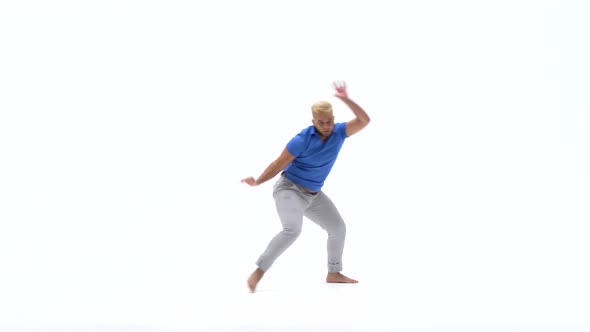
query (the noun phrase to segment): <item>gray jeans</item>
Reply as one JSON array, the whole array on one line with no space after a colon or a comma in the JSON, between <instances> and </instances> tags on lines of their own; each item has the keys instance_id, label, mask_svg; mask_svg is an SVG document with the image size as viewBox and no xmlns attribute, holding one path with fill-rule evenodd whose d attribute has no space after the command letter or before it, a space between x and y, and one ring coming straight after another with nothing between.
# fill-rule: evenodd
<instances>
[{"instance_id":1,"label":"gray jeans","mask_svg":"<svg viewBox=\"0 0 590 332\"><path fill-rule=\"evenodd\" d=\"M284 230L275 235L255 264L261 269L266 272L281 254L294 243L301 233L304 216L319 225L328 233L327 248L328 272L340 272L342 268L342 258L346 233L346 226L334 204L324 192L311 193L305 188L298 185L281 175L273 187L273 195L278 214Z\"/></svg>"}]
</instances>

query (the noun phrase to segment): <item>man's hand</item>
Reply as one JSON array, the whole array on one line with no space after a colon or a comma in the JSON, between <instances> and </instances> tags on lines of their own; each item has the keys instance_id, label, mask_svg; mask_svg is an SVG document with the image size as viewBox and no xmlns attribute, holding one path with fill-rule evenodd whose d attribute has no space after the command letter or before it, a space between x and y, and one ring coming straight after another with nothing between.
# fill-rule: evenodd
<instances>
[{"instance_id":1,"label":"man's hand","mask_svg":"<svg viewBox=\"0 0 590 332\"><path fill-rule=\"evenodd\" d=\"M348 99L348 97L346 89L346 83L342 81L336 81L338 82L334 82L333 85L336 91L335 96L341 99Z\"/></svg>"},{"instance_id":2,"label":"man's hand","mask_svg":"<svg viewBox=\"0 0 590 332\"><path fill-rule=\"evenodd\" d=\"M250 186L257 186L256 181L253 177L248 177L241 180L241 183L245 183L249 185Z\"/></svg>"}]
</instances>

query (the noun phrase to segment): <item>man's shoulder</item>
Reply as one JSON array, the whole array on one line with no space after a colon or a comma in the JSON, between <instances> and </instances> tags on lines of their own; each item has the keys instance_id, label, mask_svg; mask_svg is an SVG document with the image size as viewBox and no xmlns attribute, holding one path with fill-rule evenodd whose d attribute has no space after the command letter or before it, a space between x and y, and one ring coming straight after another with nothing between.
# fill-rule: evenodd
<instances>
[{"instance_id":1,"label":"man's shoulder","mask_svg":"<svg viewBox=\"0 0 590 332\"><path fill-rule=\"evenodd\" d=\"M304 128L298 133L294 135L292 139L299 140L308 141L310 137L314 135L315 133L315 128L312 124L311 126Z\"/></svg>"},{"instance_id":2,"label":"man's shoulder","mask_svg":"<svg viewBox=\"0 0 590 332\"><path fill-rule=\"evenodd\" d=\"M297 134L293 136L287 144L287 148L292 155L297 157L306 150L309 145L310 140L311 142L311 137L314 132L314 126L310 126L303 129Z\"/></svg>"},{"instance_id":3,"label":"man's shoulder","mask_svg":"<svg viewBox=\"0 0 590 332\"><path fill-rule=\"evenodd\" d=\"M299 135L310 135L314 133L315 131L315 129L313 125L310 125L310 126L303 128L299 133Z\"/></svg>"}]
</instances>

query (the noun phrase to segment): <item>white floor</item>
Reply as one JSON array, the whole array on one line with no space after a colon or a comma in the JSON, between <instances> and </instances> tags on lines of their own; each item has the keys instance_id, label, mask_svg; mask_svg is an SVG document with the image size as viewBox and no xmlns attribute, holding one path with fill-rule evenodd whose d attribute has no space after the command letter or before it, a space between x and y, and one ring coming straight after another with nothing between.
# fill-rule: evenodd
<instances>
[{"instance_id":1,"label":"white floor","mask_svg":"<svg viewBox=\"0 0 590 332\"><path fill-rule=\"evenodd\" d=\"M583 321L584 314L577 303L554 302L548 294L539 294L535 297L527 297L526 291L520 294L503 293L500 289L473 288L471 284L461 288L456 284L450 284L446 290L440 279L426 278L410 283L403 277L362 275L361 283L354 285L329 285L311 276L288 277L286 273L277 272L273 275L269 274L255 294L247 293L244 281L227 282L227 278L218 283L205 284L184 290L173 284L153 290L150 294L127 291L118 298L115 294L88 293L75 299L67 294L53 294L48 290L43 300L11 306L3 302L2 314L8 314L0 331L114 331L138 332L181 331L347 331L433 331L590 331L590 325Z\"/></svg>"},{"instance_id":2,"label":"white floor","mask_svg":"<svg viewBox=\"0 0 590 332\"><path fill-rule=\"evenodd\" d=\"M429 332L523 331L590 332L590 289L587 282L588 270L583 260L586 250L576 250L574 236L549 250L540 241L549 237L534 239L518 238L513 241L487 228L487 238L474 231L455 233L452 220L446 220L443 227L432 222L425 232L417 222L398 222L395 231L376 233L368 222L358 218L349 223L344 273L361 281L353 285L325 284L325 233L307 221L300 238L275 264L260 283L258 292L250 294L246 286L246 280L258 255L278 227L270 215L267 220L235 219L228 225L209 220L206 228L189 228L181 218L165 222L144 221L141 228L131 228L124 237L118 228L126 222L113 223L101 233L97 230L88 237L80 237L83 231L70 228L78 237L62 235L54 223L46 226L47 232L36 231L27 237L25 231L11 243L7 236L3 242L14 254L5 256L0 286L0 332L25 331L153 332L168 331L287 331L291 332L324 331L412 331ZM23 241L29 239L31 247L25 247ZM188 219L187 225L197 223Z\"/></svg>"},{"instance_id":3,"label":"white floor","mask_svg":"<svg viewBox=\"0 0 590 332\"><path fill-rule=\"evenodd\" d=\"M200 218L188 209L177 211L172 207L162 211L147 206L141 210L146 216L140 219L124 209L111 211L103 218L81 215L83 221L26 215L26 219L5 225L14 227L3 233L0 272L0 332L44 331L136 332L185 331L347 331L405 331L438 332L517 331L590 332L590 288L588 283L587 238L583 231L573 232L567 226L583 219L563 219L557 228L542 227L551 220L538 218L534 229L515 218L487 220L484 215L473 219L415 215L420 211L383 220L377 217L365 218L355 210L345 211L349 218L344 273L361 281L354 285L329 285L325 283L325 232L307 220L299 240L275 262L261 283L257 294L248 293L246 280L258 255L279 228L268 194L262 191L249 197L254 201L250 210L241 207L222 216L220 207L215 218ZM251 203L226 195L243 205Z\"/></svg>"}]
</instances>

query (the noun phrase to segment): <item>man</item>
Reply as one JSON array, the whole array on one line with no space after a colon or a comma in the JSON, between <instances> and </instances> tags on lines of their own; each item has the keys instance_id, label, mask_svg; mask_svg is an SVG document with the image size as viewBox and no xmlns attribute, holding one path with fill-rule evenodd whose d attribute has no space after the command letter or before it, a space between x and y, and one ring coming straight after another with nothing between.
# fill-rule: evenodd
<instances>
[{"instance_id":1,"label":"man","mask_svg":"<svg viewBox=\"0 0 590 332\"><path fill-rule=\"evenodd\" d=\"M351 109L355 116L351 121L335 124L331 104L322 100L312 105L312 125L302 131L290 140L278 158L267 167L257 180L250 176L240 181L254 187L271 179L281 172L281 176L273 187L273 197L283 230L272 239L256 263L258 267L249 277L247 281L250 292L254 292L263 275L283 252L294 243L300 234L304 215L327 231L328 274L325 282L332 283L357 283L357 281L342 274L342 260L346 231L345 224L334 204L321 189L335 162L342 145L346 138L357 133L368 125L370 118L364 110L348 97L346 86L343 82L335 82L334 87L336 91L335 96L341 100Z\"/></svg>"}]
</instances>

